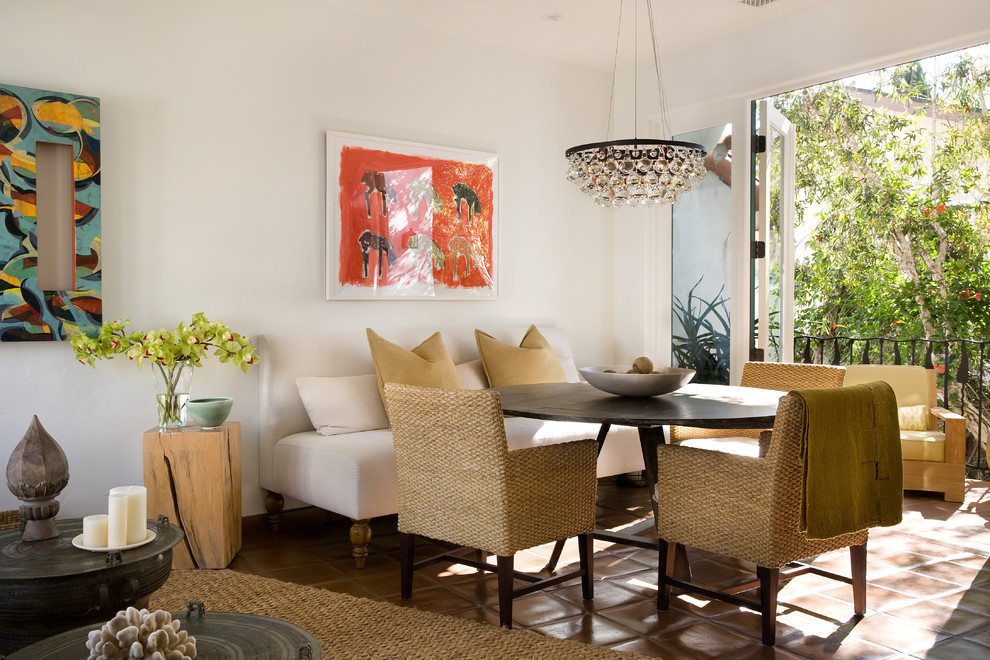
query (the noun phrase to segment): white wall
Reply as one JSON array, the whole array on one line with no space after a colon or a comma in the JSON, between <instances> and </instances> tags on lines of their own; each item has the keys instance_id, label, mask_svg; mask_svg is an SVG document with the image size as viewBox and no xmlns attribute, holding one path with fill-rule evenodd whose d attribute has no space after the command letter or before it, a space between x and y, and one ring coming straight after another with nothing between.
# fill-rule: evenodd
<instances>
[{"instance_id":1,"label":"white wall","mask_svg":"<svg viewBox=\"0 0 990 660\"><path fill-rule=\"evenodd\" d=\"M104 318L130 317L134 329L173 326L199 310L242 333L441 324L485 327L503 324L552 323L567 328L576 352L589 365L611 359L612 215L591 204L564 177L564 149L598 134L607 114L608 75L540 60L463 40L350 13L323 0L278 3L255 0L140 2L117 0L23 2L0 0L4 29L0 83L94 95L102 99ZM492 152L500 154L501 296L497 301L328 302L323 299L325 157L324 134L327 129ZM68 343L32 345L0 343L0 457L8 456L36 413L67 454L72 478L60 498L63 518L103 512L109 487L142 481L141 433L156 423L151 374L119 358L90 368L74 362ZM211 360L194 375L194 396L233 395L235 403L231 418L243 422L244 515L264 511L257 481L257 377ZM18 506L12 495L0 488L0 510Z\"/></svg>"}]
</instances>

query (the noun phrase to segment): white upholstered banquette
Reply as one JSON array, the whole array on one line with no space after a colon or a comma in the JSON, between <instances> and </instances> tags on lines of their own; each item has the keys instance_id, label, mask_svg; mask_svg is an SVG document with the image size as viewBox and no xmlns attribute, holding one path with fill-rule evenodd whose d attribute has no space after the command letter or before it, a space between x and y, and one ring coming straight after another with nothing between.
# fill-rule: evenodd
<instances>
[{"instance_id":1,"label":"white upholstered banquette","mask_svg":"<svg viewBox=\"0 0 990 660\"><path fill-rule=\"evenodd\" d=\"M357 567L363 566L371 538L370 518L397 513L396 467L390 430L383 428L326 436L316 432L298 391L297 377L342 377L375 374L365 330L308 334L264 334L258 338L260 365L259 458L259 484L270 493L265 502L273 529L277 529L285 498L347 516L353 523L350 532ZM515 418L506 419L506 431L510 449L536 444L597 437L598 425ZM610 476L644 469L637 429L618 426L611 428L598 463L598 476ZM439 329L446 346L466 386L484 387L473 327ZM559 357L568 380L577 382L580 378L565 330L553 327L539 327ZM434 332L437 328L374 329L385 339L411 350ZM518 346L527 328L482 328L485 332L502 341Z\"/></svg>"}]
</instances>

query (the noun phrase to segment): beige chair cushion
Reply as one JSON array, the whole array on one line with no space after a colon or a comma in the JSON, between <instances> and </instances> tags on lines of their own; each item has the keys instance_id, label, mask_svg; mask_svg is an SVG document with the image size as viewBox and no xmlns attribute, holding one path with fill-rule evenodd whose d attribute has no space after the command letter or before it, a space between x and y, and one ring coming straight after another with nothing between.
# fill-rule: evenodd
<instances>
[{"instance_id":1,"label":"beige chair cushion","mask_svg":"<svg viewBox=\"0 0 990 660\"><path fill-rule=\"evenodd\" d=\"M384 402L384 383L388 382L449 390L461 389L461 383L457 369L448 352L438 331L410 351L384 339L369 328L367 334L372 357L377 375L379 394Z\"/></svg>"},{"instance_id":2,"label":"beige chair cushion","mask_svg":"<svg viewBox=\"0 0 990 660\"><path fill-rule=\"evenodd\" d=\"M902 459L907 460L945 462L945 434L938 431L901 430L900 434L902 450Z\"/></svg>"},{"instance_id":3,"label":"beige chair cushion","mask_svg":"<svg viewBox=\"0 0 990 660\"><path fill-rule=\"evenodd\" d=\"M553 348L533 324L527 331L518 347L501 342L490 335L480 330L475 331L478 349L490 387L541 383L566 382L567 379L560 361Z\"/></svg>"},{"instance_id":4,"label":"beige chair cushion","mask_svg":"<svg viewBox=\"0 0 990 660\"><path fill-rule=\"evenodd\" d=\"M929 430L931 397L929 390L929 373L924 367L911 365L846 365L845 385L853 385L877 380L887 382L894 391L897 400L903 460L945 462L945 435L941 432Z\"/></svg>"}]
</instances>

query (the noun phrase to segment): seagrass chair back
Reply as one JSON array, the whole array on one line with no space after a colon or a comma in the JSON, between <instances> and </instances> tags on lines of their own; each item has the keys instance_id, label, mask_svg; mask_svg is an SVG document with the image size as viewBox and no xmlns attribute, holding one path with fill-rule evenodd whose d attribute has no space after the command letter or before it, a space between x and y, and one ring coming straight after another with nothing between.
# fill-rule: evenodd
<instances>
[{"instance_id":1,"label":"seagrass chair back","mask_svg":"<svg viewBox=\"0 0 990 660\"><path fill-rule=\"evenodd\" d=\"M839 366L796 363L759 362L748 362L744 364L740 386L789 392L793 390L804 389L839 387L843 385L845 369ZM692 427L670 426L670 442L675 443L693 439L722 438L747 438L758 439L762 430L756 429L708 429Z\"/></svg>"},{"instance_id":2,"label":"seagrass chair back","mask_svg":"<svg viewBox=\"0 0 990 660\"><path fill-rule=\"evenodd\" d=\"M500 400L494 390L443 390L386 383L386 403L395 450L398 479L398 525L402 540L401 575L403 599L411 597L412 572L436 561L453 561L498 573L501 624L511 628L511 598L581 575L585 599L592 598L591 536L595 527L597 442L593 439L508 450ZM521 550L577 535L581 560L578 571L545 580L513 570L513 555ZM497 566L448 553L414 564L413 545L415 536L451 543L498 557ZM533 583L515 590L513 578Z\"/></svg>"},{"instance_id":3,"label":"seagrass chair back","mask_svg":"<svg viewBox=\"0 0 990 660\"><path fill-rule=\"evenodd\" d=\"M658 498L661 503L657 526L661 549L658 585L658 610L668 609L672 586L699 593L761 612L763 644L774 645L778 590L780 582L810 572L852 584L855 614L865 614L866 582L866 546L869 528L825 538L811 538L801 530L801 509L804 468L802 449L806 421L804 400L790 394L781 399L772 433L766 455L761 458L681 446L661 445L658 450ZM673 576L674 547L679 544L752 562L757 565L757 580L720 592ZM846 547L850 548L851 578L796 561ZM758 600L745 599L735 595L758 587Z\"/></svg>"}]
</instances>

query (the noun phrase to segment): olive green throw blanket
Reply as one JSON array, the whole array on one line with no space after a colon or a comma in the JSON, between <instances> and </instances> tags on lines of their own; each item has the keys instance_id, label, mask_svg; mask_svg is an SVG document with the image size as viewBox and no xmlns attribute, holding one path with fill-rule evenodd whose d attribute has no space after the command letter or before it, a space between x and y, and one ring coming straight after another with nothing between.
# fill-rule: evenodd
<instances>
[{"instance_id":1,"label":"olive green throw blanket","mask_svg":"<svg viewBox=\"0 0 990 660\"><path fill-rule=\"evenodd\" d=\"M802 453L804 472L801 509L801 529L810 538L828 538L876 526L896 525L901 521L903 501L901 451L896 399L889 385L881 381L848 387L791 391L805 402L805 419Z\"/></svg>"}]
</instances>

